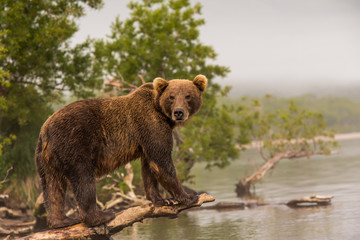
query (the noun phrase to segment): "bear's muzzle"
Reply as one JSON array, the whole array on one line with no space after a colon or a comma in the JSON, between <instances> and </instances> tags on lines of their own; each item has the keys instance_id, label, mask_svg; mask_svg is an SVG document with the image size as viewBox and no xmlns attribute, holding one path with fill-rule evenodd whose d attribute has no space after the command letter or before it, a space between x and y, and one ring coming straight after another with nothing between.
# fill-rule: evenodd
<instances>
[{"instance_id":1,"label":"bear's muzzle","mask_svg":"<svg viewBox=\"0 0 360 240\"><path fill-rule=\"evenodd\" d=\"M176 108L173 113L173 120L177 122L184 122L187 118L187 116L185 116L185 112L183 108Z\"/></svg>"}]
</instances>

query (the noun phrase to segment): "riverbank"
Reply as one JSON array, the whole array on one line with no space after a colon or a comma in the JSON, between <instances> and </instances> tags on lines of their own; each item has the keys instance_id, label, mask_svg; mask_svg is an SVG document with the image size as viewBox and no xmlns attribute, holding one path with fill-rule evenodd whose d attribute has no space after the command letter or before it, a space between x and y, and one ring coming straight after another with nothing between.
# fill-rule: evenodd
<instances>
[{"instance_id":1,"label":"riverbank","mask_svg":"<svg viewBox=\"0 0 360 240\"><path fill-rule=\"evenodd\" d=\"M336 141L342 141L351 140L360 139L360 132L351 132L353 133L349 133L335 134L334 139ZM253 141L249 144L241 146L243 148L248 149L252 149L257 148L260 146L262 146L262 141ZM241 147L239 146L238 146L239 148ZM322 138L321 136L320 138Z\"/></svg>"},{"instance_id":2,"label":"riverbank","mask_svg":"<svg viewBox=\"0 0 360 240\"><path fill-rule=\"evenodd\" d=\"M360 132L354 132L352 133L337 134L335 135L335 139L336 141L351 140L356 139L360 139Z\"/></svg>"}]
</instances>

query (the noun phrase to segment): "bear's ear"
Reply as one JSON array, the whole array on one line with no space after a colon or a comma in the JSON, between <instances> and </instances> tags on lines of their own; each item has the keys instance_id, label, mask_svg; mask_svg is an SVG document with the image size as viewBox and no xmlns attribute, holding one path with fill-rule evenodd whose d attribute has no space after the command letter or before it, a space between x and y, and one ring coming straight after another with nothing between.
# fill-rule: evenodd
<instances>
[{"instance_id":1,"label":"bear's ear","mask_svg":"<svg viewBox=\"0 0 360 240\"><path fill-rule=\"evenodd\" d=\"M208 81L206 77L203 75L198 75L194 78L193 82L196 86L201 92L205 91Z\"/></svg>"},{"instance_id":2,"label":"bear's ear","mask_svg":"<svg viewBox=\"0 0 360 240\"><path fill-rule=\"evenodd\" d=\"M155 89L158 93L162 93L168 85L169 84L165 79L161 78L155 78L153 82L154 87Z\"/></svg>"}]
</instances>

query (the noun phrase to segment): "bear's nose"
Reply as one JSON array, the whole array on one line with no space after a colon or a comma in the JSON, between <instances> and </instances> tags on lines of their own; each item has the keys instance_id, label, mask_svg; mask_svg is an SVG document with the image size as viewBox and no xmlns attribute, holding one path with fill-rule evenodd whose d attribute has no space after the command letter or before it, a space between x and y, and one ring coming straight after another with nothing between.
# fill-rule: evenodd
<instances>
[{"instance_id":1,"label":"bear's nose","mask_svg":"<svg viewBox=\"0 0 360 240\"><path fill-rule=\"evenodd\" d=\"M176 108L174 112L174 115L177 120L182 120L184 116L184 110L181 108Z\"/></svg>"}]
</instances>

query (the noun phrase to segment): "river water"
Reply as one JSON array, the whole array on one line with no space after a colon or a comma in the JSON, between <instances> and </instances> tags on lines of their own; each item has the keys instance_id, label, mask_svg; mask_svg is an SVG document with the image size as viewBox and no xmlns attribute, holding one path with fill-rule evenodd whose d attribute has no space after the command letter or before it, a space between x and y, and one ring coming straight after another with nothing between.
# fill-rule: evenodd
<instances>
[{"instance_id":1,"label":"river water","mask_svg":"<svg viewBox=\"0 0 360 240\"><path fill-rule=\"evenodd\" d=\"M334 196L331 205L324 207L302 208L293 209L283 205L272 205L242 210L223 211L211 210L191 211L183 212L175 219L162 218L145 220L141 223L136 223L131 227L126 228L121 232L113 236L114 239L178 240L197 239L302 239L349 239L353 240L360 239L360 139L355 140L345 140L340 142L341 146L339 153L331 156L313 156L309 159L305 158L294 160L281 160L272 172L268 173L262 181L256 185L256 193L259 198L268 203L283 203L295 198L309 196L315 194L319 195ZM251 170L254 159L259 159L258 153L254 150L249 150L242 154L239 160L233 161L231 165L224 169L204 170L204 164L197 164L192 171L195 183L189 186L194 189L207 191L216 198L216 202L225 201L240 202L244 200L236 198L235 185L242 175Z\"/></svg>"}]
</instances>

